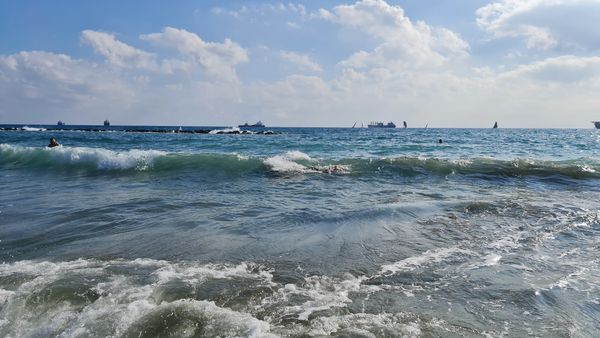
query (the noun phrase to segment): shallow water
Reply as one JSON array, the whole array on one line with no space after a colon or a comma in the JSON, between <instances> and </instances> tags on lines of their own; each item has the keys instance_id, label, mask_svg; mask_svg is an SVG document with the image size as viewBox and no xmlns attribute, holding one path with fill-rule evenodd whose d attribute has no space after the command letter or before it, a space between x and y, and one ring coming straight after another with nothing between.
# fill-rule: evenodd
<instances>
[{"instance_id":1,"label":"shallow water","mask_svg":"<svg viewBox=\"0 0 600 338\"><path fill-rule=\"evenodd\" d=\"M382 130L356 129L274 128L272 135L244 134L139 133L113 126L106 132L39 130L40 126L29 126L23 130L0 130L0 277L0 336L274 336L511 336L594 336L600 328L600 133L595 130L411 129ZM56 137L63 146L51 149L44 148L50 137Z\"/></svg>"}]
</instances>

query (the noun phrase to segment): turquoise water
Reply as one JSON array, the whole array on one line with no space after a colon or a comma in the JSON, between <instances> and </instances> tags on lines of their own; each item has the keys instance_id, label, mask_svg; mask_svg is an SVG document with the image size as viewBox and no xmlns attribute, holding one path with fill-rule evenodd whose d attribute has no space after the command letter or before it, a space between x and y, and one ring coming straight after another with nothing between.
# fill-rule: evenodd
<instances>
[{"instance_id":1,"label":"turquoise water","mask_svg":"<svg viewBox=\"0 0 600 338\"><path fill-rule=\"evenodd\" d=\"M0 126L0 336L301 336L337 335L342 336L594 336L600 328L600 132L596 130L442 129L379 129L272 128L273 134L212 134L191 132L234 129L212 127L153 127L111 127L106 132L86 131L86 127L66 127L78 130L53 130L54 126ZM46 149L49 137L56 137L63 146Z\"/></svg>"}]
</instances>

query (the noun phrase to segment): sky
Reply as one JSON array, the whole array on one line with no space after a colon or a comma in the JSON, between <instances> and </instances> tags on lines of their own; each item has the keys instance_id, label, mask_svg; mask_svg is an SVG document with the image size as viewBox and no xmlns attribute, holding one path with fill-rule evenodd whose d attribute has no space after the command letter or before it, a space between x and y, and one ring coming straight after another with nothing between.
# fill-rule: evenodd
<instances>
[{"instance_id":1,"label":"sky","mask_svg":"<svg viewBox=\"0 0 600 338\"><path fill-rule=\"evenodd\" d=\"M0 0L0 123L53 124L60 119L68 124L99 124L107 118L115 125L166 125L229 126L261 120L269 126L349 127L376 121L407 122L410 127L491 127L496 120L501 127L526 128L592 128L591 120L600 120L600 0L386 0L278 2L246 1L59 1Z\"/></svg>"}]
</instances>

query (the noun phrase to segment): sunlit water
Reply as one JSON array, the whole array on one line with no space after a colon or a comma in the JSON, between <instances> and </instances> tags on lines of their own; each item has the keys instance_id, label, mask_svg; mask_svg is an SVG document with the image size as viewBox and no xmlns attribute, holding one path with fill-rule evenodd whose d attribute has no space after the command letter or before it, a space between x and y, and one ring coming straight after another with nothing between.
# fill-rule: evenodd
<instances>
[{"instance_id":1,"label":"sunlit water","mask_svg":"<svg viewBox=\"0 0 600 338\"><path fill-rule=\"evenodd\" d=\"M381 130L357 129L273 129L274 135L240 134L135 133L116 127L107 132L39 130L37 125L23 130L0 130L0 296L0 336L20 337L157 336L307 336L332 335L358 337L385 336L541 336L596 336L600 326L600 130L409 129ZM56 137L62 146L51 149L45 147L50 137Z\"/></svg>"}]
</instances>

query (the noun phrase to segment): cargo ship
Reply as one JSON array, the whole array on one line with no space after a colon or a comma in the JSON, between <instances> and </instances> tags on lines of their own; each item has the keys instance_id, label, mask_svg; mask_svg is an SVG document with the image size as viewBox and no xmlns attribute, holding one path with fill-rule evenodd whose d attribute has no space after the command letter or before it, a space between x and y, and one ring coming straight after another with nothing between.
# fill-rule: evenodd
<instances>
[{"instance_id":1,"label":"cargo ship","mask_svg":"<svg viewBox=\"0 0 600 338\"><path fill-rule=\"evenodd\" d=\"M238 125L238 127L242 128L243 127L247 127L245 128L252 127L259 128L263 128L266 126L260 121L257 122L257 123L250 125L246 122L246 123L242 125Z\"/></svg>"},{"instance_id":2,"label":"cargo ship","mask_svg":"<svg viewBox=\"0 0 600 338\"><path fill-rule=\"evenodd\" d=\"M382 122L371 122L368 126L368 128L396 128L396 125L392 122L385 124Z\"/></svg>"}]
</instances>

